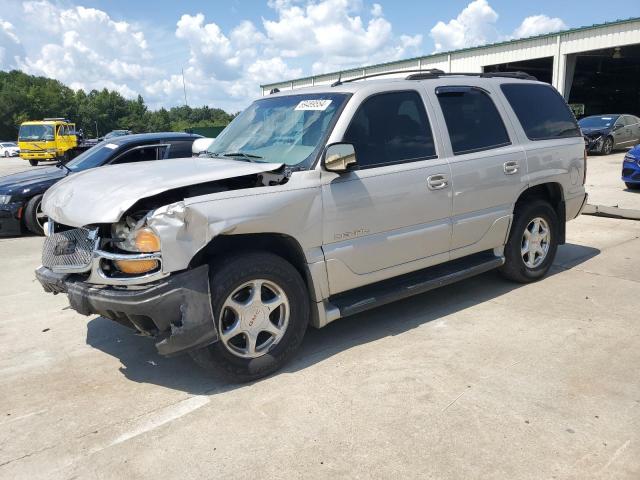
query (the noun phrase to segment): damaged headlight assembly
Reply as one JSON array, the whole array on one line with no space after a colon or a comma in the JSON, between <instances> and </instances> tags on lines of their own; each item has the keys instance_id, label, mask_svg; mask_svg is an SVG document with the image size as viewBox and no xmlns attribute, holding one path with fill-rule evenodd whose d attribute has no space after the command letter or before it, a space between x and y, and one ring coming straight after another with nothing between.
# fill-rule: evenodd
<instances>
[{"instance_id":1,"label":"damaged headlight assembly","mask_svg":"<svg viewBox=\"0 0 640 480\"><path fill-rule=\"evenodd\" d=\"M4 205L10 203L11 201L11 196L9 195L0 195L0 205Z\"/></svg>"},{"instance_id":2,"label":"damaged headlight assembly","mask_svg":"<svg viewBox=\"0 0 640 480\"><path fill-rule=\"evenodd\" d=\"M159 252L161 248L160 238L150 227L146 226L146 216L137 221L132 216L127 216L124 220L112 225L112 236L115 245L120 249L128 252L142 254ZM158 260L145 258L137 259L115 260L114 264L119 271L129 274L142 274L157 269L159 265Z\"/></svg>"}]
</instances>

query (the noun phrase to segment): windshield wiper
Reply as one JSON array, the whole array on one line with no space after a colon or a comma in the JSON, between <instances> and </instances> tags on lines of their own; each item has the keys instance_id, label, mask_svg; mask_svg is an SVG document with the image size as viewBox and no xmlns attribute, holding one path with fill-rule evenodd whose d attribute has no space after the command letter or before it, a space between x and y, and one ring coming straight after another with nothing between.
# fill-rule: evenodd
<instances>
[{"instance_id":1,"label":"windshield wiper","mask_svg":"<svg viewBox=\"0 0 640 480\"><path fill-rule=\"evenodd\" d=\"M249 159L260 159L264 158L264 157L257 155L251 154L244 152L225 152L218 155L220 155L226 157L241 157Z\"/></svg>"}]
</instances>

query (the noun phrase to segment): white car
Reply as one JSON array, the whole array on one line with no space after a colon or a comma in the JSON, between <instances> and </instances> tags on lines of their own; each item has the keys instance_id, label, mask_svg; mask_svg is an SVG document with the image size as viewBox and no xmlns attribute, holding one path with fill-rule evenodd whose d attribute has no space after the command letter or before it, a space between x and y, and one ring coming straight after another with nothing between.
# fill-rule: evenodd
<instances>
[{"instance_id":1,"label":"white car","mask_svg":"<svg viewBox=\"0 0 640 480\"><path fill-rule=\"evenodd\" d=\"M0 142L0 156L9 157L15 157L19 156L20 149L16 143L10 142Z\"/></svg>"}]
</instances>

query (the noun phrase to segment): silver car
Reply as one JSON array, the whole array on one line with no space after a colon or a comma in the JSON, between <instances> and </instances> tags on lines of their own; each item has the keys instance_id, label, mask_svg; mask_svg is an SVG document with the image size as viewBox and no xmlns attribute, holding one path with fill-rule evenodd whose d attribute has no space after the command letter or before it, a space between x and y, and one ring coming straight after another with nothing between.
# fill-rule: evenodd
<instances>
[{"instance_id":1,"label":"silver car","mask_svg":"<svg viewBox=\"0 0 640 480\"><path fill-rule=\"evenodd\" d=\"M251 103L210 146L206 157L122 165L99 168L61 181L48 191L42 205L50 220L40 268L35 273L47 292L67 293L71 306L80 313L102 315L154 338L161 355L188 352L199 364L241 381L262 377L280 368L298 348L309 324L318 328L338 319L496 268L509 280L526 283L544 278L565 238L565 223L579 215L585 203L586 155L580 129L564 100L552 87L521 74L448 74L429 70L400 79L337 82L332 85L275 93Z\"/></svg>"}]
</instances>

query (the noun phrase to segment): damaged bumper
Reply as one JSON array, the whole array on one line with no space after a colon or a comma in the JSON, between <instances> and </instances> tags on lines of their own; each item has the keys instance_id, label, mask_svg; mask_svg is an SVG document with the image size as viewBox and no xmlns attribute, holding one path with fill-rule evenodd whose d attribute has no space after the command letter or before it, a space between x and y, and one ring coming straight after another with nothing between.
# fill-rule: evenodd
<instances>
[{"instance_id":1,"label":"damaged bumper","mask_svg":"<svg viewBox=\"0 0 640 480\"><path fill-rule=\"evenodd\" d=\"M56 273L45 267L41 267L36 270L36 276L46 291L53 293L67 293L71 307L83 315L99 315L135 329L144 334L157 339L156 346L159 353L167 356L192 350L206 346L218 340L210 301L208 265L204 265L200 267L171 275L142 289L127 289L104 286L100 287L74 279L74 275Z\"/></svg>"}]
</instances>

